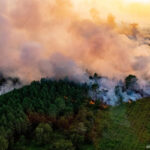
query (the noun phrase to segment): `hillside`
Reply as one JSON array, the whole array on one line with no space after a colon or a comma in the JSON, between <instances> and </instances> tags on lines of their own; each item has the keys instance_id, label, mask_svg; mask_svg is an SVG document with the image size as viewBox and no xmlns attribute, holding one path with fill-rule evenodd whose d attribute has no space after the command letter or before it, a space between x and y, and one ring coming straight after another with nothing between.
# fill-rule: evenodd
<instances>
[{"instance_id":1,"label":"hillside","mask_svg":"<svg viewBox=\"0 0 150 150\"><path fill-rule=\"evenodd\" d=\"M150 143L150 98L141 99L135 102L127 103L123 103L117 106L111 107L113 106L105 107L99 100L92 103L88 93L89 87L85 84L81 84L70 81L66 79L57 81L53 80L42 79L41 81L34 81L29 85L1 96L0 97L0 150L61 150L126 150L144 150Z\"/></svg>"}]
</instances>

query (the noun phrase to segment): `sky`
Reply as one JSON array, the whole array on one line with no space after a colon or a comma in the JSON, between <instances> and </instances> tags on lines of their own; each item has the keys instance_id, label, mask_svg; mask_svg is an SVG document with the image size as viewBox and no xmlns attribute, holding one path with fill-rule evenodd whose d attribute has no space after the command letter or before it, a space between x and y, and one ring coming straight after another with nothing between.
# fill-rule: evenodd
<instances>
[{"instance_id":1,"label":"sky","mask_svg":"<svg viewBox=\"0 0 150 150\"><path fill-rule=\"evenodd\" d=\"M112 14L115 16L117 21L120 22L127 22L131 23L135 22L140 24L140 26L148 27L150 24L150 0L72 0L72 4L73 3L75 7L77 12L79 12L83 15L87 17L89 17L89 11L91 8L95 8L99 13L101 17L107 17L107 15L111 13Z\"/></svg>"},{"instance_id":2,"label":"sky","mask_svg":"<svg viewBox=\"0 0 150 150\"><path fill-rule=\"evenodd\" d=\"M150 1L128 0L65 0L0 0L0 71L7 76L16 76L27 82L34 80L38 80L42 77L49 77L62 78L68 76L72 79L76 79L82 81L86 80L87 76L87 70L92 73L96 72L104 76L107 76L113 78L122 78L130 74L134 74L143 79L150 79L150 42L149 38L150 10Z\"/></svg>"},{"instance_id":3,"label":"sky","mask_svg":"<svg viewBox=\"0 0 150 150\"><path fill-rule=\"evenodd\" d=\"M112 14L115 16L117 21L122 22L127 22L127 21L131 23L134 22L138 23L142 26L148 26L150 23L150 0L70 0L70 1L72 4L73 8L75 8L76 12L78 12L82 17L86 17L89 18L90 16L89 11L93 8L97 10L101 17L107 17L107 15L111 13ZM0 10L2 11L7 9L8 11L12 9L18 3L17 0L0 0ZM40 2L43 3L47 3L47 1L49 1L49 3L54 3L52 2L56 0L44 0ZM38 3L39 0L37 0ZM24 0L20 0L22 1Z\"/></svg>"}]
</instances>

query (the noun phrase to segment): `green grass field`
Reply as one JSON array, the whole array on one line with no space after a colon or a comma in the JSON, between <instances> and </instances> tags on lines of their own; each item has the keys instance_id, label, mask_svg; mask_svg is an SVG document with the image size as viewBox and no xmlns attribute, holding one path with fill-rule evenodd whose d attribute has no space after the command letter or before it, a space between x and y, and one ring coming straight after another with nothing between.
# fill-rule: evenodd
<instances>
[{"instance_id":1,"label":"green grass field","mask_svg":"<svg viewBox=\"0 0 150 150\"><path fill-rule=\"evenodd\" d=\"M147 99L143 99L138 101L131 104L123 104L119 106L110 108L109 110L109 114L110 124L109 128L105 131L103 131L103 135L101 140L100 141L100 145L99 149L104 150L145 150L146 146L150 144L150 100L148 97Z\"/></svg>"}]
</instances>

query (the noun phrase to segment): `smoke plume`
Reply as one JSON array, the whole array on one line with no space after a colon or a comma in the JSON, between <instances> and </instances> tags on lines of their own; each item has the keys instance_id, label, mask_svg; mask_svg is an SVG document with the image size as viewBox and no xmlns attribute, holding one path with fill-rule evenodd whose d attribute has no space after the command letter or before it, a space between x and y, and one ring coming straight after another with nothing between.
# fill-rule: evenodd
<instances>
[{"instance_id":1,"label":"smoke plume","mask_svg":"<svg viewBox=\"0 0 150 150\"><path fill-rule=\"evenodd\" d=\"M0 0L0 70L5 76L19 77L25 84L33 80L38 80L42 77L50 77L63 78L67 76L71 79L82 81L88 80L86 71L87 69L91 72L96 72L101 75L110 78L116 78L118 81L130 74L135 74L141 81L146 80L150 80L150 65L149 61L150 55L148 32L143 31L138 25L133 22L132 24L124 23L119 23L115 20L115 16L110 14L104 19L96 8L87 7L88 16L82 15L81 11L77 11L74 3L70 0L13 0ZM80 6L78 6L81 10Z\"/></svg>"}]
</instances>

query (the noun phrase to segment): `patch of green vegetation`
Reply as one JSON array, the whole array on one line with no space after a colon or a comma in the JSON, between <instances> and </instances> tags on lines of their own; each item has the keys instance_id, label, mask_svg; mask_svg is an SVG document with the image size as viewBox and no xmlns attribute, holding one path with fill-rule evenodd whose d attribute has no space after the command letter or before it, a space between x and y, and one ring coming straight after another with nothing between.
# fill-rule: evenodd
<instances>
[{"instance_id":1,"label":"patch of green vegetation","mask_svg":"<svg viewBox=\"0 0 150 150\"><path fill-rule=\"evenodd\" d=\"M40 82L32 82L31 85L27 86L4 95L0 96L0 150L72 150L145 150L146 146L150 144L150 98L140 100L136 102L123 104L113 107L109 106L108 108L101 107L99 102L91 103L91 99L88 95L89 87L85 84L80 84L66 80L58 80L60 81L42 79Z\"/></svg>"},{"instance_id":2,"label":"patch of green vegetation","mask_svg":"<svg viewBox=\"0 0 150 150\"><path fill-rule=\"evenodd\" d=\"M123 150L134 150L139 149L137 150L144 149L145 149L145 145L142 144L144 143L140 143L140 142L133 129L132 129L130 121L128 119L127 113L128 107L126 104L122 104L122 105L115 107L111 108L109 113L110 119L110 124L109 128L105 131L103 132L103 136L101 140L100 141L100 149L103 150ZM135 116L136 118L136 114L134 114Z\"/></svg>"}]
</instances>

